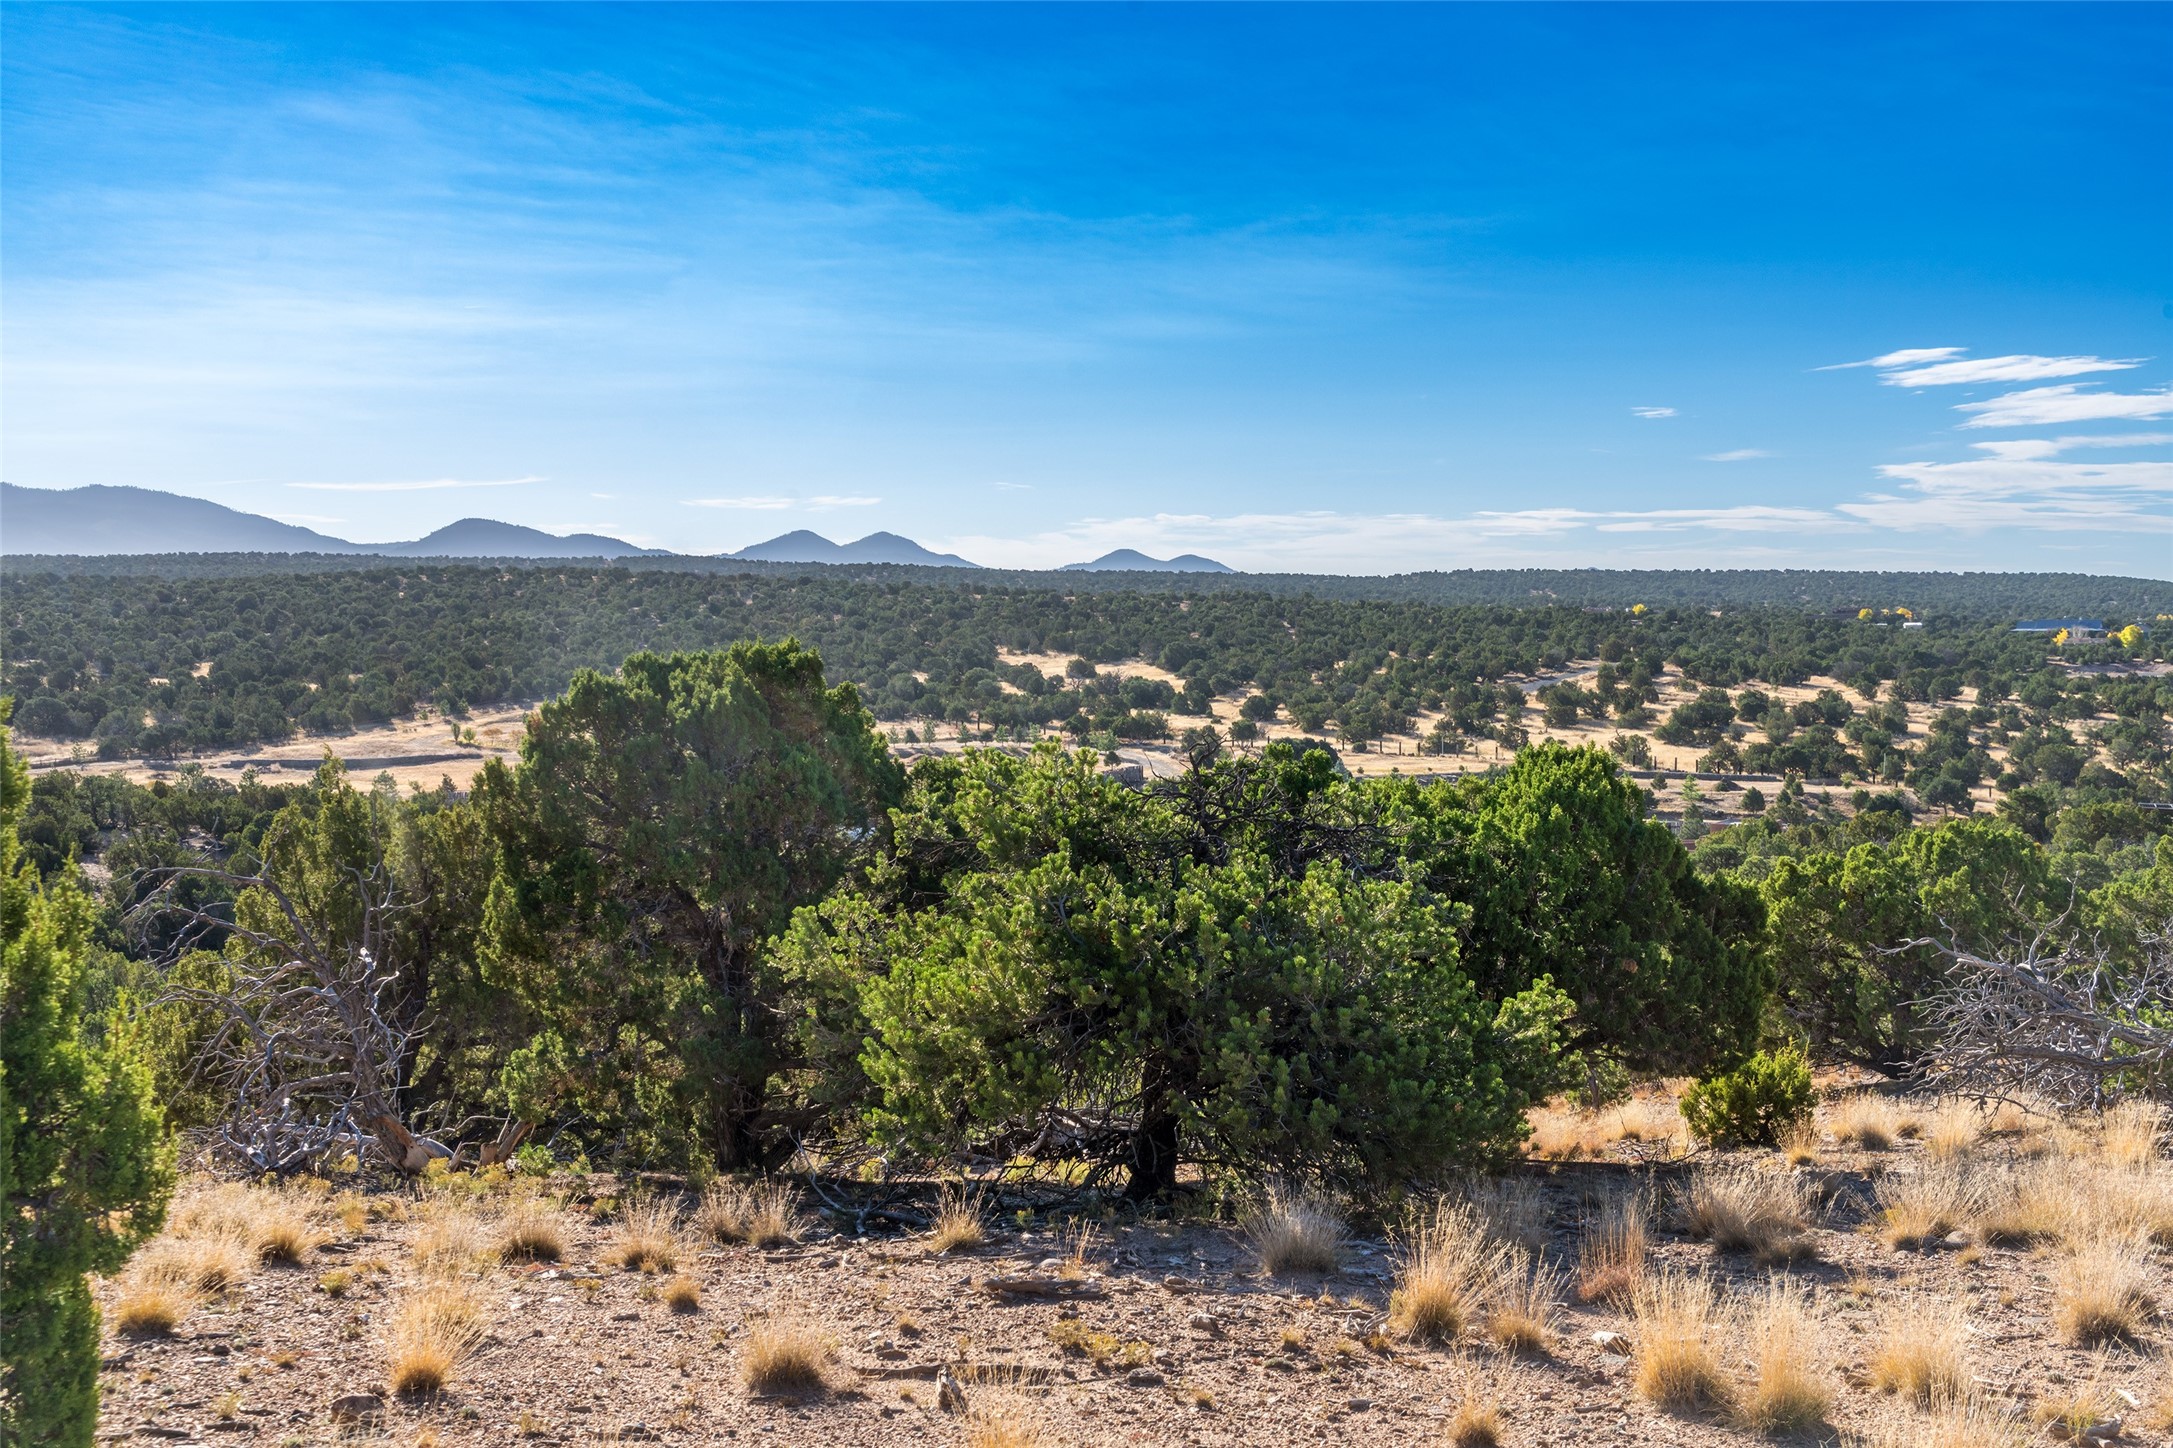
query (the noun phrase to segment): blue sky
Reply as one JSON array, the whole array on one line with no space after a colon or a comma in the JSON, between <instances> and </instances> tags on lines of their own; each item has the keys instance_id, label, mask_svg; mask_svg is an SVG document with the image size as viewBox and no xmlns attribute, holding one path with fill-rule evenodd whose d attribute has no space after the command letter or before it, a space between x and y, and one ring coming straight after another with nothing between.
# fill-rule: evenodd
<instances>
[{"instance_id":1,"label":"blue sky","mask_svg":"<svg viewBox=\"0 0 2173 1448\"><path fill-rule=\"evenodd\" d=\"M714 552L803 526L843 539L886 528L996 566L1061 564L1118 546L1208 553L1242 567L1350 572L1521 565L2035 568L2173 576L2172 12L2162 6L803 7L12 6L4 8L2 476L35 487L124 482L194 494L365 541L409 537L468 514Z\"/></svg>"}]
</instances>

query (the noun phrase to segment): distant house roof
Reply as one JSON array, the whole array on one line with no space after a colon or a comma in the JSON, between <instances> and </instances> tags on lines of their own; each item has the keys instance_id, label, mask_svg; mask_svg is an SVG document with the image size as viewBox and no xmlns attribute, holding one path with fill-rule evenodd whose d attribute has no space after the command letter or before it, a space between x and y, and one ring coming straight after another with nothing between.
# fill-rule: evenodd
<instances>
[{"instance_id":1,"label":"distant house roof","mask_svg":"<svg viewBox=\"0 0 2173 1448\"><path fill-rule=\"evenodd\" d=\"M2064 630L2074 633L2105 633L2104 619L2044 619L2018 622L2013 628L2013 632L2036 633L2054 633Z\"/></svg>"}]
</instances>

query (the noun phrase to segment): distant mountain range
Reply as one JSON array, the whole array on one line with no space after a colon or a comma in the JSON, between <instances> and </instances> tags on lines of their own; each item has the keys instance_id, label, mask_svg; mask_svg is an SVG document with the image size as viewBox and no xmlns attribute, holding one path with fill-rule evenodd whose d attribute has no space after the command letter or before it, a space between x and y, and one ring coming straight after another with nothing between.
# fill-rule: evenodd
<instances>
[{"instance_id":1,"label":"distant mountain range","mask_svg":"<svg viewBox=\"0 0 2173 1448\"><path fill-rule=\"evenodd\" d=\"M1184 554L1165 560L1156 559L1132 549L1124 548L1115 550L1091 561L1065 565L1058 571L1115 571L1229 573L1236 571L1221 563L1196 554Z\"/></svg>"},{"instance_id":2,"label":"distant mountain range","mask_svg":"<svg viewBox=\"0 0 2173 1448\"><path fill-rule=\"evenodd\" d=\"M413 558L568 558L670 556L669 550L641 548L617 539L590 533L555 535L531 527L478 518L462 519L408 543L360 544L208 501L145 488L97 485L67 490L34 489L0 482L0 552L11 556L221 553L321 553ZM895 534L880 531L843 546L803 529L740 550L727 557L758 561L854 564L884 563L973 568L977 565L954 555L936 553Z\"/></svg>"}]
</instances>

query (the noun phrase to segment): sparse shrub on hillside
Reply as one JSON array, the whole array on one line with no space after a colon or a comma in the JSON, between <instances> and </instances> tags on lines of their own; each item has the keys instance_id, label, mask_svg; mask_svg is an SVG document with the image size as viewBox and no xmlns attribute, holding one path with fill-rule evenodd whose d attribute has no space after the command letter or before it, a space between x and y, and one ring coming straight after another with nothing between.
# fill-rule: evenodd
<instances>
[{"instance_id":1,"label":"sparse shrub on hillside","mask_svg":"<svg viewBox=\"0 0 2173 1448\"><path fill-rule=\"evenodd\" d=\"M1816 1098L1808 1061L1792 1047L1777 1052L1759 1052L1728 1072L1695 1083L1682 1094L1680 1108L1694 1135L1705 1141L1729 1144L1776 1146L1784 1134L1811 1117Z\"/></svg>"}]
</instances>

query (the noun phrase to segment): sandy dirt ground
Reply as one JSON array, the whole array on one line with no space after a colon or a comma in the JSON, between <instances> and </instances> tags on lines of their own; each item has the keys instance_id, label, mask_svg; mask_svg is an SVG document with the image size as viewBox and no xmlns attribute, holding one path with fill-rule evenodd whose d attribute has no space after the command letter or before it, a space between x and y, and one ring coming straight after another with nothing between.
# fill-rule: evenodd
<instances>
[{"instance_id":1,"label":"sandy dirt ground","mask_svg":"<svg viewBox=\"0 0 2173 1448\"><path fill-rule=\"evenodd\" d=\"M98 1290L108 1312L101 1439L307 1444L668 1443L1067 1445L1444 1444L1473 1405L1495 1404L1500 1443L1734 1444L1761 1441L1734 1417L1757 1379L1754 1305L1778 1282L1807 1292L1812 1324L1790 1355L1827 1401L1815 1424L1781 1441L1976 1445L2052 1441L2037 1419L2069 1398L2121 1426L2119 1443L2167 1442L2173 1391L2167 1353L2173 1177L2162 1136L2143 1159L2112 1162L2113 1136L2036 1119L1955 1129L1953 1108L1903 1112L1890 1150L1843 1144L1838 1100L1793 1164L1776 1151L1690 1152L1668 1097L1654 1094L1605 1113L1540 1112L1537 1160L1479 1193L1502 1240L1523 1243L1552 1273L1540 1340L1516 1351L1492 1340L1483 1314L1444 1341L1415 1339L1390 1311L1404 1254L1377 1221L1355 1224L1327 1273L1266 1273L1245 1233L1226 1223L1103 1218L1059 1299L1006 1295L991 1284L1051 1279L1070 1238L1052 1214L991 1211L985 1244L945 1254L916 1230L860 1237L811 1222L798 1243L769 1250L718 1244L683 1226L674 1263L646 1273L617 1266L629 1185L605 1175L491 1186L455 1179L427 1188L339 1183L278 1194L306 1211L320 1240L296 1264L251 1266L226 1290L205 1295L168 1334L114 1327L162 1244ZM1724 1314L1705 1329L1724 1401L1662 1408L1636 1386L1660 1332L1609 1300L1584 1301L1579 1251L1595 1215L1634 1196L1650 1204L1651 1238L1638 1267L1648 1285L1675 1271L1713 1283ZM2063 1174L2080 1202L2052 1239L2003 1245L1978 1221L1906 1251L1888 1244L1881 1204L1891 1186L1938 1170L1925 1138L1988 1191L2033 1169ZM1732 1169L1790 1184L1807 1209L1786 1261L1720 1248L1690 1231L1680 1205L1700 1175ZM2154 1204L2128 1220L2147 1298L2132 1332L2086 1343L2060 1327L2077 1257L2119 1210L2105 1203L2140 1192ZM451 1275L482 1305L482 1334L438 1393L404 1396L388 1388L394 1329L408 1303ZM1980 1419L1965 1436L1941 1437L1941 1414L1877 1386L1877 1362L1910 1307L1959 1327L1960 1372ZM423 1262L425 1242L492 1241L510 1212L538 1192L564 1238L560 1260ZM810 1329L828 1356L820 1389L787 1393L750 1387L747 1366L760 1335L782 1323ZM212 1211L179 1212L169 1242L251 1232ZM693 1283L699 1302L677 1311L664 1298L673 1281ZM946 1409L946 1377L964 1397Z\"/></svg>"}]
</instances>

